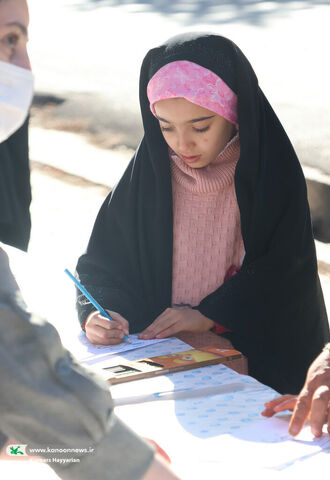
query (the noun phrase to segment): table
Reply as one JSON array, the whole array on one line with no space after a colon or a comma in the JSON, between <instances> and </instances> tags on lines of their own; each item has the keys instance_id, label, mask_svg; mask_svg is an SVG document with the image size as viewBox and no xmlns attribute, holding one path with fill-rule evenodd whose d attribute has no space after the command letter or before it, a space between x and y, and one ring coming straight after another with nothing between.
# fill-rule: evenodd
<instances>
[{"instance_id":1,"label":"table","mask_svg":"<svg viewBox=\"0 0 330 480\"><path fill-rule=\"evenodd\" d=\"M183 480L217 479L227 475L235 479L241 478L248 473L255 478L272 478L281 479L303 478L316 472L329 469L330 438L327 434L318 445L313 439L308 427L299 439L294 440L288 435L289 416L286 412L273 419L265 419L260 414L265 402L277 395L275 391L249 376L242 375L223 365L214 365L202 368L149 379L135 381L112 386L111 393L118 406L114 409L117 415L143 437L150 438L157 442L171 458L174 469ZM173 398L167 399L166 394L142 403L138 397L149 396L154 392L179 391L189 388L185 398ZM214 388L218 386L220 391L204 395L203 390L208 386ZM174 347L182 349L186 345L174 345L175 340L171 339L172 344L171 351ZM143 352L132 353L129 360L133 360ZM144 356L150 356L150 351L144 351Z\"/></svg>"}]
</instances>

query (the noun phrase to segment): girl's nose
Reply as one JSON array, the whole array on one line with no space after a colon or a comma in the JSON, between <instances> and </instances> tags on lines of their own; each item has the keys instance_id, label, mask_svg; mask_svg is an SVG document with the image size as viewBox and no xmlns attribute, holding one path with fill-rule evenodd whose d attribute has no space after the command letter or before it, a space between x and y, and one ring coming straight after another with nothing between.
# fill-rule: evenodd
<instances>
[{"instance_id":1,"label":"girl's nose","mask_svg":"<svg viewBox=\"0 0 330 480\"><path fill-rule=\"evenodd\" d=\"M180 151L182 153L190 153L189 151L194 144L194 142L190 135L186 134L188 133L184 133L180 134L179 132L178 137L178 151Z\"/></svg>"}]
</instances>

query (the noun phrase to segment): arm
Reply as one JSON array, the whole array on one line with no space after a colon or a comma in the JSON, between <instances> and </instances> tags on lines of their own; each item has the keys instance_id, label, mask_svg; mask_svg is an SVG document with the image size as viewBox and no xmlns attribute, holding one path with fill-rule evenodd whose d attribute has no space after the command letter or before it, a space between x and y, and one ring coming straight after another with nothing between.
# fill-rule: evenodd
<instances>
[{"instance_id":1,"label":"arm","mask_svg":"<svg viewBox=\"0 0 330 480\"><path fill-rule=\"evenodd\" d=\"M128 232L123 232L119 217L109 219L108 205L114 201L112 191L105 200L97 216L88 245L87 252L79 258L76 271L79 281L104 309L119 313L131 326L146 319L146 304L142 290L141 282L135 283L136 272L138 268L138 261L136 253L130 250L124 239L128 236ZM76 306L81 327L85 330L87 319L95 310L94 306L78 290ZM125 263L119 254L120 250L125 250ZM131 232L131 238L136 236Z\"/></svg>"},{"instance_id":2,"label":"arm","mask_svg":"<svg viewBox=\"0 0 330 480\"><path fill-rule=\"evenodd\" d=\"M50 463L61 478L76 479L104 478L101 473L111 469L113 478L117 480L139 478L147 471L153 460L153 449L135 434L114 415L113 408L107 385L92 374L74 362L69 353L63 349L55 329L49 324L35 317L30 317L22 312L15 312L2 306L0 313L2 332L0 343L0 375L2 386L0 407L1 429L6 435L16 439L32 448L79 448L94 449L92 453L38 453L46 458L70 458L74 456L80 460L76 463ZM122 454L130 450L129 458Z\"/></svg>"},{"instance_id":3,"label":"arm","mask_svg":"<svg viewBox=\"0 0 330 480\"><path fill-rule=\"evenodd\" d=\"M114 415L112 403L107 384L93 374L76 363L68 352L62 346L56 330L48 323L25 312L17 301L18 296L17 285L8 267L7 255L0 248L0 322L1 326L0 347L0 378L1 382L0 403L0 430L2 434L2 447L6 437L15 439L31 448L81 448L94 449L92 453L38 453L46 458L78 458L78 463L50 463L62 479L103 479L105 471L111 470L113 479L119 480L141 478L153 462L154 455L153 448L141 439ZM122 452L130 452L129 458Z\"/></svg>"}]
</instances>

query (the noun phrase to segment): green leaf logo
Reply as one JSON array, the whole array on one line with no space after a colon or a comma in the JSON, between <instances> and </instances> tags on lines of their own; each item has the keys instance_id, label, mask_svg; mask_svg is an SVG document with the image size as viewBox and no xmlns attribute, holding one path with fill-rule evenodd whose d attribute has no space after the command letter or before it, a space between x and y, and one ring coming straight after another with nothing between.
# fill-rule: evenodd
<instances>
[{"instance_id":1,"label":"green leaf logo","mask_svg":"<svg viewBox=\"0 0 330 480\"><path fill-rule=\"evenodd\" d=\"M11 456L26 456L25 447L28 445L11 445L7 447L7 454Z\"/></svg>"}]
</instances>

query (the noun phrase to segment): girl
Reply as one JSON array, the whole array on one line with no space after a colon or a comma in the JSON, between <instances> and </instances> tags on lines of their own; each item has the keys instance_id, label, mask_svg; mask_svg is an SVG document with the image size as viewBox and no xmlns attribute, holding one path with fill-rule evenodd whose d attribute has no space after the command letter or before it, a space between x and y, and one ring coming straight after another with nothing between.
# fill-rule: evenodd
<instances>
[{"instance_id":1,"label":"girl","mask_svg":"<svg viewBox=\"0 0 330 480\"><path fill-rule=\"evenodd\" d=\"M319 281L304 178L294 150L280 123L259 87L257 79L248 61L235 44L221 36L192 34L177 37L148 53L143 62L140 79L140 102L145 135L122 179L104 202L96 221L86 254L79 259L77 270L80 280L105 308L109 308L115 322L105 321L83 297L78 297L78 308L81 324L91 342L108 344L118 342L128 330L141 333L142 338L165 337L183 331L203 332L214 328L228 338L234 346L248 357L250 375L280 391L295 393L302 387L308 366L324 344L329 334L325 309Z\"/></svg>"}]
</instances>

